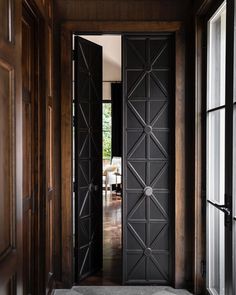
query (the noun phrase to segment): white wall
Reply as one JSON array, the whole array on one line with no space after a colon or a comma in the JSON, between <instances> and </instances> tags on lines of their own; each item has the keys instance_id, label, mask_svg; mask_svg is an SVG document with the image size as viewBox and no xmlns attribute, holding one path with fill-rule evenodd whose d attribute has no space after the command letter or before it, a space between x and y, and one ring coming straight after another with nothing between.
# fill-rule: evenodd
<instances>
[{"instance_id":1,"label":"white wall","mask_svg":"<svg viewBox=\"0 0 236 295\"><path fill-rule=\"evenodd\" d=\"M104 82L103 85L103 99L110 99L110 81L121 81L121 36L119 35L81 35L81 37L102 46L103 48L103 81L109 81L108 83Z\"/></svg>"}]
</instances>

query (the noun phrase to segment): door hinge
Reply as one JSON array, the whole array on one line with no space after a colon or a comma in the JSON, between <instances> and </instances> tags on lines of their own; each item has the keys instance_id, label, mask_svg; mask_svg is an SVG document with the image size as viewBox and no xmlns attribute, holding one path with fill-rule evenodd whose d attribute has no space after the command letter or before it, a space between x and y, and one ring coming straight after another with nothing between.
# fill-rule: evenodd
<instances>
[{"instance_id":1,"label":"door hinge","mask_svg":"<svg viewBox=\"0 0 236 295\"><path fill-rule=\"evenodd\" d=\"M73 192L76 192L76 182L73 182Z\"/></svg>"},{"instance_id":2,"label":"door hinge","mask_svg":"<svg viewBox=\"0 0 236 295\"><path fill-rule=\"evenodd\" d=\"M206 262L207 261L203 260L201 262L201 274L204 279L206 276Z\"/></svg>"}]
</instances>

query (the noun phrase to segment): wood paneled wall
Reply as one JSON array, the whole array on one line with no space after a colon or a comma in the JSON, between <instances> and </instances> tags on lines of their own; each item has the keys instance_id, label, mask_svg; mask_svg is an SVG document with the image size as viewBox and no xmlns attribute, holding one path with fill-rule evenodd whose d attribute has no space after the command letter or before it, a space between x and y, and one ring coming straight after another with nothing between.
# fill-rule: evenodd
<instances>
[{"instance_id":1,"label":"wood paneled wall","mask_svg":"<svg viewBox=\"0 0 236 295\"><path fill-rule=\"evenodd\" d=\"M39 282L39 294L48 291L53 288L57 279L56 274L58 267L56 263L55 254L60 246L57 242L58 239L57 230L59 223L57 219L57 214L56 199L60 199L60 196L55 193L57 183L57 179L55 178L56 164L54 164L60 160L55 158L55 151L57 147L55 143L59 132L55 128L54 120L56 112L54 105L53 81L53 6L53 0L35 0L35 8L39 11L41 18L41 31L40 38L43 45L41 49L40 59L42 64L41 71L41 81L44 93L41 106L41 131L40 129L42 150L41 159L42 172L41 179L41 200L39 200L39 225L41 230L39 248L38 247L40 261L39 262L38 278Z\"/></svg>"},{"instance_id":2,"label":"wood paneled wall","mask_svg":"<svg viewBox=\"0 0 236 295\"><path fill-rule=\"evenodd\" d=\"M55 3L55 13L58 20L68 21L69 20L110 20L114 21L121 20L126 20L130 21L135 20L154 20L158 21L171 20L185 20L191 11L191 1L187 0L178 1L168 0L155 1L153 0L89 0L57 0Z\"/></svg>"},{"instance_id":3,"label":"wood paneled wall","mask_svg":"<svg viewBox=\"0 0 236 295\"><path fill-rule=\"evenodd\" d=\"M53 0L0 0L0 131L0 293L4 295L23 294L22 284L23 270L24 263L30 263L33 267L31 275L35 277L32 294L45 294L47 289L52 287L59 269L55 255L60 247L57 243L59 232L58 226L59 222L56 218L57 209L55 199L61 197L55 194L59 185L55 176L60 162L56 155L55 149L59 149L58 132L54 123L55 119L53 73ZM39 189L35 198L35 208L34 223L29 222L33 229L25 228L27 232L34 231L34 246L31 250L34 257L34 263L23 261L22 248L24 236L23 231L23 216L22 212L23 202L23 161L28 162L27 150L23 151L24 146L23 141L24 135L31 130L23 127L22 77L27 74L22 69L22 56L26 55L27 51L22 49L22 8L23 2L38 18L38 49L39 53L35 61L40 63L40 67L34 73L38 80L38 90L39 104L37 108L38 120L35 135L38 139L38 148L40 152L35 168L38 172ZM27 243L30 236L27 235Z\"/></svg>"},{"instance_id":4,"label":"wood paneled wall","mask_svg":"<svg viewBox=\"0 0 236 295\"><path fill-rule=\"evenodd\" d=\"M22 185L22 145L21 126L22 122L21 61L21 41L20 37L21 25L21 6L18 0L9 1L7 0L1 0L0 3L0 294L7 295L21 294L22 289L21 285L22 277Z\"/></svg>"},{"instance_id":5,"label":"wood paneled wall","mask_svg":"<svg viewBox=\"0 0 236 295\"><path fill-rule=\"evenodd\" d=\"M54 71L54 18L55 14L54 9L54 0L35 0L40 10L44 17L45 59L45 71L44 82L46 86L46 103L45 108L46 132L45 136L46 140L46 178L45 182L46 196L45 211L46 217L45 221L46 235L45 248L46 246L46 276L47 288L50 289L61 280L61 217L60 212L61 208L60 183L60 169L61 165L60 160L60 123L58 120L58 115L60 112L60 102L57 96L56 97L58 87L57 82L53 76L57 74ZM55 54L59 54L56 50Z\"/></svg>"}]
</instances>

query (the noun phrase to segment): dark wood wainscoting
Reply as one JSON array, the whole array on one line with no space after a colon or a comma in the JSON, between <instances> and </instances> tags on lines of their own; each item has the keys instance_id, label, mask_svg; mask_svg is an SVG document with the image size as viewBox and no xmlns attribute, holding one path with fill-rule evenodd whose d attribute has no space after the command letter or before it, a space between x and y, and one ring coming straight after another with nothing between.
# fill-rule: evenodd
<instances>
[{"instance_id":1,"label":"dark wood wainscoting","mask_svg":"<svg viewBox=\"0 0 236 295\"><path fill-rule=\"evenodd\" d=\"M39 178L38 163L39 159L38 126L38 106L39 102L38 89L39 85L36 73L38 72L38 44L38 20L26 5L24 4L22 14L22 87L23 117L23 290L24 294L31 294L36 284L35 276L36 272L35 268L36 264L36 254L35 250L37 246L37 231L35 231L37 220L37 214L36 203L38 198L39 184Z\"/></svg>"},{"instance_id":2,"label":"dark wood wainscoting","mask_svg":"<svg viewBox=\"0 0 236 295\"><path fill-rule=\"evenodd\" d=\"M21 40L20 36L21 28L21 2L16 0L11 1L5 0L1 0L0 3L0 294L5 295L10 295L21 294L22 290L22 271L21 267L22 263L22 138L21 134L22 130L22 106L21 95L22 91L21 86Z\"/></svg>"},{"instance_id":3,"label":"dark wood wainscoting","mask_svg":"<svg viewBox=\"0 0 236 295\"><path fill-rule=\"evenodd\" d=\"M53 142L54 138L54 115L52 85L52 1L29 1L25 0L23 3L22 20L22 49L23 115L23 206L24 213L23 226L23 242L24 246L23 265L24 273L23 271L24 294L42 294L51 289L54 285L54 252L55 248L54 237L54 174L54 146Z\"/></svg>"},{"instance_id":4,"label":"dark wood wainscoting","mask_svg":"<svg viewBox=\"0 0 236 295\"><path fill-rule=\"evenodd\" d=\"M15 294L43 294L52 288L55 280L54 272L60 273L60 264L55 268L56 263L54 258L60 247L59 243L55 247L59 235L60 227L55 231L54 225L56 221L55 206L55 185L56 181L54 175L55 142L58 142L59 129L55 137L53 87L53 0L1 0L0 5L0 100L1 104L0 113L0 294L6 295Z\"/></svg>"}]
</instances>

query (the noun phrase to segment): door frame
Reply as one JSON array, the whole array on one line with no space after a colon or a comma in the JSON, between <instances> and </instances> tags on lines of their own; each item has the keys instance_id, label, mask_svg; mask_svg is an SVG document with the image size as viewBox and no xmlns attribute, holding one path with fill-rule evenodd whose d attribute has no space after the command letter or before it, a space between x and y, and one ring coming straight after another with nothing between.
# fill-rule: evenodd
<instances>
[{"instance_id":1,"label":"door frame","mask_svg":"<svg viewBox=\"0 0 236 295\"><path fill-rule=\"evenodd\" d=\"M34 212L32 215L32 231L34 231L34 237L32 243L33 246L32 251L32 256L34 256L33 279L36 294L40 294L44 292L48 286L46 286L45 272L46 262L45 246L46 240L46 222L45 218L46 200L47 185L46 181L47 177L47 163L46 159L47 155L46 120L47 119L46 115L47 105L45 80L46 70L46 66L44 62L46 57L45 52L46 43L45 36L45 28L46 26L43 14L37 4L29 0L24 0L21 4L23 9L24 9L30 13L34 19L35 23L35 38L37 42L35 44L35 69L33 78L35 81L36 87L35 91L36 95L35 108L35 118L36 120L34 128L34 134L36 145L35 149L37 154L35 162L37 189L34 195Z\"/></svg>"},{"instance_id":2,"label":"door frame","mask_svg":"<svg viewBox=\"0 0 236 295\"><path fill-rule=\"evenodd\" d=\"M29 58L28 62L30 65L30 71L28 80L30 84L30 90L27 88L30 98L26 100L24 92L24 85L22 88L23 118L23 126L24 128L24 105L29 104L30 106L30 117L32 125L30 132L30 148L28 152L30 153L32 163L30 169L30 174L27 179L24 179L24 163L23 166L23 183L31 178L30 183L31 181L32 190L30 195L30 199L24 199L24 191L23 194L23 216L30 212L30 221L26 219L30 229L29 237L29 241L24 240L24 234L26 225L23 217L23 244L27 242L30 244L27 257L24 257L24 253L25 249L23 249L23 271L25 265L30 264L29 273L23 273L23 292L32 292L32 286L37 286L38 283L36 274L37 256L35 250L37 246L37 231L36 227L37 223L37 212L34 208L38 198L39 182L39 174L37 169L39 157L39 142L37 134L38 130L39 114L38 110L39 98L39 80L36 73L39 71L39 65L38 61L39 53L38 33L39 29L39 20L38 16L26 0L22 2L22 25L25 21L30 28L30 38L24 34L22 29L22 44L26 43L29 50ZM22 137L23 135L23 148L25 148L24 143L25 133L23 128ZM22 78L23 84L25 78L22 71ZM28 155L27 153L26 160L23 155L24 162L26 162ZM25 280L28 284L30 285L25 287ZM27 213L24 210L25 204L27 209ZM30 290L27 289L28 286ZM25 277L28 274L29 276Z\"/></svg>"},{"instance_id":3,"label":"door frame","mask_svg":"<svg viewBox=\"0 0 236 295\"><path fill-rule=\"evenodd\" d=\"M225 1L221 0L204 0L202 4L195 12L195 85L195 159L195 202L195 212L202 212L195 215L195 249L199 250L195 252L194 263L194 267L197 273L202 269L203 275L198 277L195 272L194 280L195 292L197 294L206 289L206 270L205 266L206 262L206 179L206 119L206 111L207 63L207 42L206 21L220 6ZM234 69L235 65L234 60L234 42L235 38L234 33L235 15L235 6L233 0L227 0L227 19L226 28L227 32L226 41L226 70L226 114L230 115L230 119L226 121L227 127L226 129L228 133L225 137L232 137L233 132L232 127L232 114L233 108L228 106L233 105L234 83ZM225 193L232 196L232 181L225 175L226 180L225 185ZM232 150L227 155L227 162L232 164ZM226 270L226 277L232 275L232 266ZM226 253L232 250L232 241L228 248L226 247ZM226 255L227 263L229 263L230 255ZM232 175L232 171L227 171L228 175ZM226 237L230 231L226 229Z\"/></svg>"},{"instance_id":4,"label":"door frame","mask_svg":"<svg viewBox=\"0 0 236 295\"><path fill-rule=\"evenodd\" d=\"M72 287L74 280L73 257L73 222L72 215L73 209L72 194L73 190L72 179L72 85L72 33L105 34L105 33L114 34L123 34L127 33L144 34L166 32L175 33L176 62L175 65L176 70L175 81L175 167L175 212L174 216L175 230L174 276L174 288L181 288L186 287L186 283L187 277L185 267L188 255L192 255L187 251L187 241L189 238L185 234L187 224L186 220L187 210L185 202L186 198L186 185L185 181L186 165L185 154L186 150L185 113L185 32L182 22L175 21L171 22L139 21L116 21L112 22L108 21L80 21L76 22L67 22L61 25L61 192L62 196L61 201L61 215L62 221L61 234L62 262L62 281L66 287Z\"/></svg>"}]
</instances>

